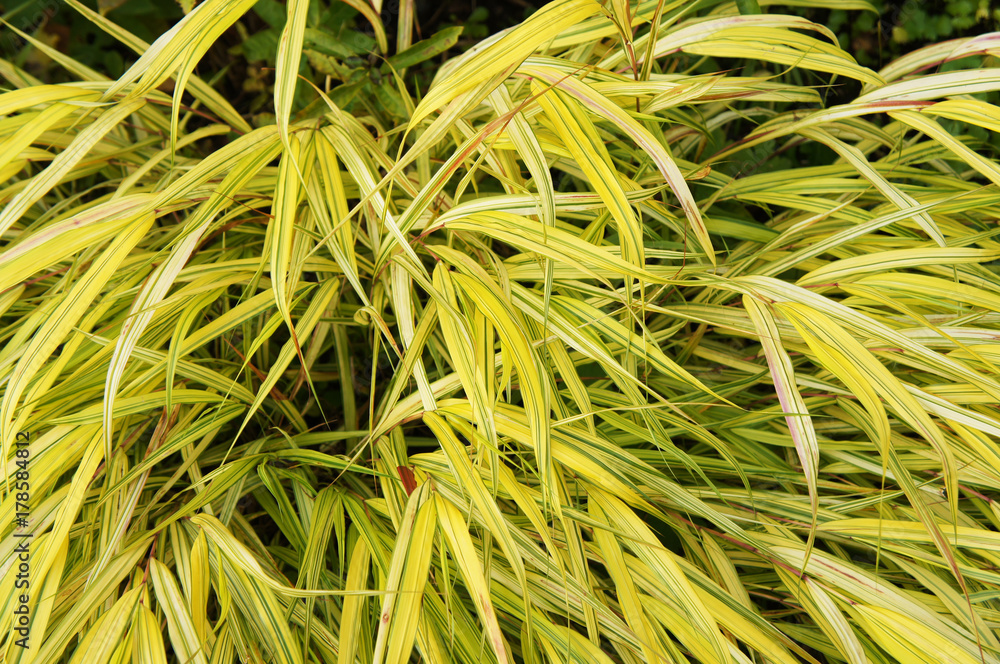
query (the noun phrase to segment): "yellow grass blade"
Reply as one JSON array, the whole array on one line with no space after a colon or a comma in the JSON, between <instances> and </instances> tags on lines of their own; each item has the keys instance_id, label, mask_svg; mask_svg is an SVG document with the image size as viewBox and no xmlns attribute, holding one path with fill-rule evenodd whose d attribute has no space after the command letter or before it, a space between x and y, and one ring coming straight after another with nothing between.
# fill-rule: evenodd
<instances>
[{"instance_id":1,"label":"yellow grass blade","mask_svg":"<svg viewBox=\"0 0 1000 664\"><path fill-rule=\"evenodd\" d=\"M457 508L438 494L434 498L441 528L446 537L452 554L469 587L481 620L485 626L489 642L498 661L502 664L508 664L511 660L508 653L508 648L502 635L490 597L489 587L476 554L472 539L467 531L465 521Z\"/></svg>"},{"instance_id":2,"label":"yellow grass blade","mask_svg":"<svg viewBox=\"0 0 1000 664\"><path fill-rule=\"evenodd\" d=\"M425 118L464 93L488 82L490 89L481 90L483 97L537 48L563 31L598 12L600 7L592 0L558 0L548 4L522 24L499 39L466 54L448 74L432 87L418 105L409 121L409 129L413 128Z\"/></svg>"},{"instance_id":3,"label":"yellow grass blade","mask_svg":"<svg viewBox=\"0 0 1000 664\"><path fill-rule=\"evenodd\" d=\"M629 204L624 188L613 168L609 154L595 127L581 107L565 98L563 92L553 88L547 89L533 82L532 91L562 143L582 170L592 187L596 190L616 221L622 240L622 259L642 269L645 264L641 228L635 213Z\"/></svg>"},{"instance_id":4,"label":"yellow grass blade","mask_svg":"<svg viewBox=\"0 0 1000 664\"><path fill-rule=\"evenodd\" d=\"M133 624L135 633L133 657L136 664L167 664L165 648L158 622L155 616L149 608L142 604L136 613Z\"/></svg>"},{"instance_id":5,"label":"yellow grass blade","mask_svg":"<svg viewBox=\"0 0 1000 664\"><path fill-rule=\"evenodd\" d=\"M202 648L202 642L198 635L176 579L167 567L157 559L150 559L150 576L159 605L165 608L168 633L172 647L184 661L207 664L207 655Z\"/></svg>"},{"instance_id":6,"label":"yellow grass blade","mask_svg":"<svg viewBox=\"0 0 1000 664\"><path fill-rule=\"evenodd\" d=\"M4 208L0 215L0 233L5 232L20 219L24 212L53 188L67 173L73 169L102 138L126 117L142 108L146 101L141 99L135 99L108 109L76 136L70 146L58 155L45 170L43 175L30 180L28 186L19 192Z\"/></svg>"},{"instance_id":7,"label":"yellow grass blade","mask_svg":"<svg viewBox=\"0 0 1000 664\"><path fill-rule=\"evenodd\" d=\"M295 163L298 156L298 151L289 140L289 122L293 100L298 82L298 75L309 5L307 0L291 0L287 5L287 21L281 33L276 56L276 67L274 93L275 111L277 126L288 153L288 159ZM285 178L285 187L290 186ZM290 193L291 198L295 198L294 194ZM296 171L290 169L293 175Z\"/></svg>"},{"instance_id":8,"label":"yellow grass blade","mask_svg":"<svg viewBox=\"0 0 1000 664\"><path fill-rule=\"evenodd\" d=\"M353 664L356 652L359 646L358 639L362 612L365 608L366 598L356 592L365 589L365 582L368 576L371 554L363 539L359 538L355 543L351 556L345 588L347 595L344 600L338 658L338 664Z\"/></svg>"},{"instance_id":9,"label":"yellow grass blade","mask_svg":"<svg viewBox=\"0 0 1000 664\"><path fill-rule=\"evenodd\" d=\"M810 412L796 384L796 374L791 361L782 344L782 340L772 313L752 297L744 295L743 303L758 334L767 362L771 377L789 429L808 488L812 521L806 550L811 550L814 540L819 508L818 481L818 468L820 455L819 444Z\"/></svg>"},{"instance_id":10,"label":"yellow grass blade","mask_svg":"<svg viewBox=\"0 0 1000 664\"><path fill-rule=\"evenodd\" d=\"M433 548L430 544L436 528L436 502L429 499L429 486L424 484L410 496L388 572L373 659L374 664L404 664L409 661L421 611L421 598L427 579Z\"/></svg>"},{"instance_id":11,"label":"yellow grass blade","mask_svg":"<svg viewBox=\"0 0 1000 664\"><path fill-rule=\"evenodd\" d=\"M693 629L707 642L712 660L720 663L728 661L727 649L713 618L695 593L674 558L674 554L663 548L647 525L628 507L617 498L595 487L589 494L607 517L610 524L625 536L625 540L636 556L652 569L665 590L672 596L681 608L687 621L691 623Z\"/></svg>"},{"instance_id":12,"label":"yellow grass blade","mask_svg":"<svg viewBox=\"0 0 1000 664\"><path fill-rule=\"evenodd\" d=\"M610 524L597 501L587 504L591 514L600 524L594 528L594 537L602 555L604 564L614 584L626 621L640 643L641 652L645 661L656 661L668 658L656 646L656 640L643 610L643 602L649 602L651 598L640 598L632 578L621 547L616 538L609 530Z\"/></svg>"},{"instance_id":13,"label":"yellow grass blade","mask_svg":"<svg viewBox=\"0 0 1000 664\"><path fill-rule=\"evenodd\" d=\"M853 612L858 622L865 626L869 634L899 662L914 663L926 661L929 652L941 661L951 664L972 664L982 661L979 657L956 647L948 640L925 628L921 623L902 613L891 609L861 605L856 605Z\"/></svg>"}]
</instances>

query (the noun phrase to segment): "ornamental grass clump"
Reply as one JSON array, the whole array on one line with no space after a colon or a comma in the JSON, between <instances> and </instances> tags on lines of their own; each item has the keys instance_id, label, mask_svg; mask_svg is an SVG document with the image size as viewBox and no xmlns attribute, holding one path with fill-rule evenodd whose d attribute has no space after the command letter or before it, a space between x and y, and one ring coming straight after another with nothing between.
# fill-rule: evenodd
<instances>
[{"instance_id":1,"label":"ornamental grass clump","mask_svg":"<svg viewBox=\"0 0 1000 664\"><path fill-rule=\"evenodd\" d=\"M1000 34L929 45L876 71L858 65L829 30L767 2L756 3L556 0L517 26L455 56L456 30L418 39L413 0L401 3L393 35L380 23L380 2L349 1L378 59L359 64L322 37L325 4L288 0L273 57L273 115L236 108L197 64L215 41L255 4L249 0L205 0L150 46L75 0L66 2L138 55L116 81L23 34L74 81L47 85L5 60L0 66L0 428L6 472L0 520L0 625L2 662L271 663L775 663L1000 662L1000 411L1000 338L998 110ZM870 11L867 1L789 3ZM413 83L420 62L438 63L429 84Z\"/></svg>"}]
</instances>

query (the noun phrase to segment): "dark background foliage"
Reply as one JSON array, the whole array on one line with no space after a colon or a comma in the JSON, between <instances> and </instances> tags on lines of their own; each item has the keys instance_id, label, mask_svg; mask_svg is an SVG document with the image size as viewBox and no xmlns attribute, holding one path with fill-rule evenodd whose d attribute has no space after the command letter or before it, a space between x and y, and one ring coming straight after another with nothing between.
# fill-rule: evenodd
<instances>
[{"instance_id":1,"label":"dark background foliage","mask_svg":"<svg viewBox=\"0 0 1000 664\"><path fill-rule=\"evenodd\" d=\"M343 108L382 119L385 126L393 126L409 117L394 74L405 68L405 80L411 96L426 89L440 63L491 34L519 23L543 4L545 0L418 0L418 26L414 41L424 38L427 52L403 63L396 54L396 23L400 0L383 0L382 20L388 40L388 54L379 53L372 26L351 7L337 0L315 0L299 75L324 87L336 103ZM930 43L1000 30L1000 9L990 0L874 0L880 13L764 5L764 11L795 13L829 27L840 38L841 46L862 65L877 69L905 53ZM285 6L282 0L261 0L208 51L196 71L229 99L252 124L272 123L274 60L281 29L285 22ZM60 0L14 0L0 5L0 13L9 24L98 71L117 78L137 57ZM145 41L152 42L192 8L195 0L82 0ZM777 153L769 145L759 146L760 158L717 166L733 177L825 161L824 147L813 143L808 150L793 146ZM0 54L45 82L59 82L69 75L11 30L1 30ZM944 121L951 129L975 138L974 148L986 155L998 150L997 139L984 129ZM746 75L769 72L752 61L706 60L699 67L705 71L743 70ZM860 90L858 82L842 79L824 90L828 105L852 99ZM296 109L308 114L317 97L308 86L298 86ZM945 64L944 69L962 69L970 64L962 60ZM751 131L752 127L736 125L729 130Z\"/></svg>"},{"instance_id":2,"label":"dark background foliage","mask_svg":"<svg viewBox=\"0 0 1000 664\"><path fill-rule=\"evenodd\" d=\"M1000 28L1000 7L990 0L876 0L880 13L786 7L782 11L801 14L829 27L840 36L841 46L864 65L878 67L901 54L929 43L991 31ZM113 76L122 73L132 56L59 0L14 0L0 4L0 13L6 21L89 66L103 70ZM447 0L440 2L419 0L418 11L421 36L426 37L449 26L464 26L463 36L455 48L466 47L485 36L520 22L544 3L540 0ZM191 0L85 0L88 4L146 41L152 41L183 15L182 5ZM222 42L232 50L256 35L267 30L276 0L262 0L257 11L246 14L237 28L230 31ZM0 46L3 57L17 61L39 78L58 77L44 57L28 53L22 40L5 30ZM240 69L224 48L218 48L208 54L209 61L201 65L214 73L229 64L232 69ZM384 2L383 18L391 40L398 0ZM364 36L366 27L348 18L346 27Z\"/></svg>"},{"instance_id":3,"label":"dark background foliage","mask_svg":"<svg viewBox=\"0 0 1000 664\"><path fill-rule=\"evenodd\" d=\"M409 117L394 75L405 68L405 80L411 96L426 89L440 63L491 34L519 23L543 4L545 0L417 0L418 26L414 41L424 38L427 52L402 64L395 43L400 0L383 0L382 20L388 40L388 54L379 53L372 26L347 4L336 0L315 0L299 75L322 86L340 107L382 119L384 126L393 126ZM861 64L877 69L903 54L930 43L976 35L1000 28L1000 9L990 0L873 0L881 13L764 5L764 10L797 14L828 27L839 36L841 46ZM261 0L208 51L196 71L231 101L252 124L267 124L273 121L274 56L286 13L283 0ZM0 14L11 25L111 78L120 76L136 56L60 0L13 0L0 5ZM148 43L153 41L192 8L196 0L82 0ZM45 82L61 82L68 74L11 30L0 30L0 54ZM794 146L779 153L760 145L761 158L729 165L732 177L825 161L824 148L814 143L808 151ZM706 60L699 67L705 71L743 70L746 75L769 72L752 61ZM858 82L842 79L825 89L826 102L834 105L851 99L860 91ZM952 130L969 133L981 154L993 154L998 140L980 127L957 127L946 121ZM307 114L317 97L308 86L298 86L296 109ZM970 64L964 60L947 63L945 69L962 69ZM729 129L749 131L752 127L734 126Z\"/></svg>"}]
</instances>

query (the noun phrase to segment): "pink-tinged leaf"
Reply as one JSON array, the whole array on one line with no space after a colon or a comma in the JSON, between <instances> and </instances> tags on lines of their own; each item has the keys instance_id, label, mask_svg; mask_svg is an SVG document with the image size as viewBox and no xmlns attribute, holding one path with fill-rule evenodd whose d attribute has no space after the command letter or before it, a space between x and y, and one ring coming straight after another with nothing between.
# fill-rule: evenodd
<instances>
[{"instance_id":1,"label":"pink-tinged leaf","mask_svg":"<svg viewBox=\"0 0 1000 664\"><path fill-rule=\"evenodd\" d=\"M818 480L819 444L809 411L796 385L795 372L790 359L782 345L779 330L772 314L751 295L743 295L743 304L758 334L780 404L800 461L809 492L812 521L807 548L807 559L814 540L818 513Z\"/></svg>"},{"instance_id":2,"label":"pink-tinged leaf","mask_svg":"<svg viewBox=\"0 0 1000 664\"><path fill-rule=\"evenodd\" d=\"M805 29L819 32L836 44L836 37L826 27L803 18L777 14L773 15L760 14L756 15L731 16L694 22L670 33L659 39L654 47L654 57L660 57L680 50L685 46L703 41L721 30L738 27Z\"/></svg>"},{"instance_id":3,"label":"pink-tinged leaf","mask_svg":"<svg viewBox=\"0 0 1000 664\"><path fill-rule=\"evenodd\" d=\"M1000 89L1000 69L990 68L925 75L877 88L855 99L855 103L863 103L888 100L927 101L955 95L968 95Z\"/></svg>"},{"instance_id":4,"label":"pink-tinged leaf","mask_svg":"<svg viewBox=\"0 0 1000 664\"><path fill-rule=\"evenodd\" d=\"M993 32L970 38L965 38L939 42L911 52L893 61L878 73L887 81L894 81L908 74L925 71L945 63L975 55L987 55L1000 49L1000 32Z\"/></svg>"}]
</instances>

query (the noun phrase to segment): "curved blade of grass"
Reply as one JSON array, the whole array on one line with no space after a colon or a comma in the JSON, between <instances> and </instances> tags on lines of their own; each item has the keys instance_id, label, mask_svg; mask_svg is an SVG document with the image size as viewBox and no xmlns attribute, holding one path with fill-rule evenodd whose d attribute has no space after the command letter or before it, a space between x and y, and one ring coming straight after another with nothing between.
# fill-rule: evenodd
<instances>
[{"instance_id":1,"label":"curved blade of grass","mask_svg":"<svg viewBox=\"0 0 1000 664\"><path fill-rule=\"evenodd\" d=\"M882 251L871 254L839 259L809 272L795 283L800 286L813 286L826 283L832 283L851 278L855 275L901 270L929 265L945 265L978 264L1000 258L1000 250L926 246L917 248Z\"/></svg>"},{"instance_id":2,"label":"curved blade of grass","mask_svg":"<svg viewBox=\"0 0 1000 664\"><path fill-rule=\"evenodd\" d=\"M559 137L615 219L621 239L622 255L624 260L640 268L645 265L641 226L635 213L631 207L607 149L584 110L576 103L567 103L564 93L554 88L545 89L539 84L532 81L532 91Z\"/></svg>"},{"instance_id":3,"label":"curved blade of grass","mask_svg":"<svg viewBox=\"0 0 1000 664\"><path fill-rule=\"evenodd\" d=\"M133 621L134 639L134 661L138 664L167 664L165 648L158 621L150 609L144 605L140 605Z\"/></svg>"},{"instance_id":4,"label":"curved blade of grass","mask_svg":"<svg viewBox=\"0 0 1000 664\"><path fill-rule=\"evenodd\" d=\"M337 664L354 664L357 650L359 646L359 630L367 600L359 591L366 589L366 583L369 573L371 554L363 538L358 538L354 545L351 555L346 582L344 587L346 593L343 606Z\"/></svg>"},{"instance_id":5,"label":"curved blade of grass","mask_svg":"<svg viewBox=\"0 0 1000 664\"><path fill-rule=\"evenodd\" d=\"M150 558L149 563L150 578L159 604L164 610L170 642L178 657L193 664L208 664L208 659L191 618L187 604L176 579L167 567L155 558Z\"/></svg>"},{"instance_id":6,"label":"curved blade of grass","mask_svg":"<svg viewBox=\"0 0 1000 664\"><path fill-rule=\"evenodd\" d=\"M288 131L292 105L296 91L306 23L310 3L306 0L289 0L286 12L287 16L286 23L281 33L276 56L276 67L274 91L275 112L276 122L282 141L285 145L293 162L298 158L298 150L293 148L289 141Z\"/></svg>"},{"instance_id":7,"label":"curved blade of grass","mask_svg":"<svg viewBox=\"0 0 1000 664\"><path fill-rule=\"evenodd\" d=\"M643 608L643 601L649 602L649 598L640 598L632 578L630 569L618 540L610 531L610 523L600 507L598 501L588 501L588 509L599 525L593 528L593 535L603 558L603 562L614 585L617 597L626 621L639 641L644 660L648 662L669 661L668 656L660 651Z\"/></svg>"},{"instance_id":8,"label":"curved blade of grass","mask_svg":"<svg viewBox=\"0 0 1000 664\"><path fill-rule=\"evenodd\" d=\"M103 664L111 662L116 650L121 646L124 639L127 644L126 628L131 621L133 612L139 599L140 589L136 588L124 593L109 610L101 615L82 639L69 664L77 664L90 663Z\"/></svg>"},{"instance_id":9,"label":"curved blade of grass","mask_svg":"<svg viewBox=\"0 0 1000 664\"><path fill-rule=\"evenodd\" d=\"M927 413L916 400L884 366L854 338L847 334L832 320L816 310L793 303L778 304L780 311L797 325L808 327L811 333L828 345L844 350L847 356L865 376L866 380L894 412L933 446L940 458L943 470L942 474L948 495L949 505L952 514L958 514L958 497L957 476L953 452ZM907 471L894 468L897 481L901 482L928 533L933 537L938 549L948 564L959 583L964 587L964 582L953 552L943 532L939 527L934 516L923 502L916 497ZM890 454L889 463L895 467L898 463L896 454Z\"/></svg>"},{"instance_id":10,"label":"curved blade of grass","mask_svg":"<svg viewBox=\"0 0 1000 664\"><path fill-rule=\"evenodd\" d=\"M950 99L920 109L922 114L937 116L986 128L995 133L1000 131L1000 109L990 103L977 99Z\"/></svg>"},{"instance_id":11,"label":"curved blade of grass","mask_svg":"<svg viewBox=\"0 0 1000 664\"><path fill-rule=\"evenodd\" d=\"M453 278L462 290L491 322L518 372L529 424L533 437L536 441L535 448L540 476L547 507L551 507L556 515L561 513L551 452L551 442L545 397L536 354L524 331L517 323L517 316L510 304L498 297L493 289L464 275L456 273Z\"/></svg>"},{"instance_id":12,"label":"curved blade of grass","mask_svg":"<svg viewBox=\"0 0 1000 664\"><path fill-rule=\"evenodd\" d=\"M437 413L424 413L423 420L435 435L447 457L451 471L478 511L479 516L496 539L508 560L511 566L514 576L524 590L528 589L525 571L520 552L510 533L510 527L497 506L496 502L472 465L465 450L456 437L451 427ZM525 600L529 602L530 594L524 594Z\"/></svg>"},{"instance_id":13,"label":"curved blade of grass","mask_svg":"<svg viewBox=\"0 0 1000 664\"><path fill-rule=\"evenodd\" d=\"M319 597L343 593L331 590L314 590L300 589L278 582L265 572L260 563L246 546L235 538L232 532L215 517L202 513L189 516L190 522L204 531L208 540L224 555L226 560L230 562L255 582L256 587L292 597ZM251 459L251 466L256 467L258 459Z\"/></svg>"},{"instance_id":14,"label":"curved blade of grass","mask_svg":"<svg viewBox=\"0 0 1000 664\"><path fill-rule=\"evenodd\" d=\"M109 100L138 79L138 83L129 90L129 97L140 97L147 94L176 73L180 62L185 62L191 69L219 36L253 6L255 0L206 0L185 16L144 51L139 59L113 84L105 91L104 98ZM181 88L173 93L178 97L184 92Z\"/></svg>"},{"instance_id":15,"label":"curved blade of grass","mask_svg":"<svg viewBox=\"0 0 1000 664\"><path fill-rule=\"evenodd\" d=\"M1000 295L965 284L927 275L902 273L889 273L862 277L853 282L860 286L872 287L893 297L905 296L910 297L926 297L928 293L933 293L935 297L941 297L945 299L979 308L1000 312Z\"/></svg>"},{"instance_id":16,"label":"curved blade of grass","mask_svg":"<svg viewBox=\"0 0 1000 664\"><path fill-rule=\"evenodd\" d=\"M527 66L521 67L519 71L538 78L570 94L587 109L610 121L630 137L653 159L664 178L679 201L702 249L711 262L715 265L715 254L699 208L680 170L666 148L644 127L618 106L591 87L575 78L563 76L560 72L548 68Z\"/></svg>"},{"instance_id":17,"label":"curved blade of grass","mask_svg":"<svg viewBox=\"0 0 1000 664\"><path fill-rule=\"evenodd\" d=\"M344 0L344 2L356 10L364 16L372 26L379 48L382 53L388 53L388 46L384 26L381 20L379 9L375 8L364 0Z\"/></svg>"},{"instance_id":18,"label":"curved blade of grass","mask_svg":"<svg viewBox=\"0 0 1000 664\"><path fill-rule=\"evenodd\" d=\"M289 270L292 258L292 249L301 189L297 163L300 156L300 144L297 136L286 137L288 144L280 163L274 201L274 220L268 227L270 238L270 266L272 285L278 310L290 333L297 349L299 344L292 320L287 299Z\"/></svg>"},{"instance_id":19,"label":"curved blade of grass","mask_svg":"<svg viewBox=\"0 0 1000 664\"><path fill-rule=\"evenodd\" d=\"M929 652L941 661L956 664L976 664L984 661L957 647L949 640L931 630L927 630L921 623L910 616L895 610L861 604L852 606L855 619L866 628L867 633L897 661L904 662L916 662L925 661Z\"/></svg>"},{"instance_id":20,"label":"curved blade of grass","mask_svg":"<svg viewBox=\"0 0 1000 664\"><path fill-rule=\"evenodd\" d=\"M992 69L984 69L928 74L902 81L888 84L861 95L855 99L855 103L860 104L889 100L926 101L954 95L968 95L1000 89L1000 71Z\"/></svg>"},{"instance_id":21,"label":"curved blade of grass","mask_svg":"<svg viewBox=\"0 0 1000 664\"><path fill-rule=\"evenodd\" d=\"M772 314L751 296L744 295L743 303L758 334L779 401L802 468L809 494L811 517L812 521L806 546L807 561L815 539L815 531L818 519L819 499L818 482L819 444L810 411L797 387L794 367L782 344L782 340Z\"/></svg>"},{"instance_id":22,"label":"curved blade of grass","mask_svg":"<svg viewBox=\"0 0 1000 664\"><path fill-rule=\"evenodd\" d=\"M670 594L685 613L693 628L708 642L713 661L722 664L729 661L728 650L714 619L700 600L674 558L674 554L664 548L647 525L626 505L617 498L601 489L594 487L589 492L590 500L596 502L612 526L622 533L622 537L640 560L650 567L663 585L664 590Z\"/></svg>"},{"instance_id":23,"label":"curved blade of grass","mask_svg":"<svg viewBox=\"0 0 1000 664\"><path fill-rule=\"evenodd\" d=\"M1000 169L990 160L983 157L947 132L939 123L921 113L906 110L895 112L889 112L890 116L919 131L940 143L968 165L995 184L1000 185Z\"/></svg>"},{"instance_id":24,"label":"curved blade of grass","mask_svg":"<svg viewBox=\"0 0 1000 664\"><path fill-rule=\"evenodd\" d=\"M756 26L750 27L742 26L722 29L714 33L711 37L687 44L682 48L686 53L716 57L751 58L844 76L869 84L878 85L884 83L879 75L867 68L861 66L845 51L836 46L803 34L787 30Z\"/></svg>"},{"instance_id":25,"label":"curved blade of grass","mask_svg":"<svg viewBox=\"0 0 1000 664\"><path fill-rule=\"evenodd\" d=\"M45 132L62 123L67 117L80 109L72 104L53 103L37 113L28 124L24 125L0 143L0 172L24 151L37 141L38 137ZM100 95L93 93L93 99L97 99ZM5 176L4 181L8 180Z\"/></svg>"},{"instance_id":26,"label":"curved blade of grass","mask_svg":"<svg viewBox=\"0 0 1000 664\"><path fill-rule=\"evenodd\" d=\"M565 230L555 227L550 228L529 218L501 211L483 211L447 221L446 227L455 230L466 230L485 234L528 252L535 252L561 263L576 263L591 276L596 279L605 280L627 276L655 283L662 283L662 279L652 273L624 260L604 248L596 246Z\"/></svg>"},{"instance_id":27,"label":"curved blade of grass","mask_svg":"<svg viewBox=\"0 0 1000 664\"><path fill-rule=\"evenodd\" d=\"M36 203L63 179L90 151L105 135L113 129L126 117L142 108L146 103L144 99L134 99L114 106L108 109L75 136L70 146L60 152L45 170L41 174L30 179L27 186L16 195L4 208L0 215L0 233L5 233L30 207Z\"/></svg>"},{"instance_id":28,"label":"curved blade of grass","mask_svg":"<svg viewBox=\"0 0 1000 664\"><path fill-rule=\"evenodd\" d=\"M71 215L64 220L52 223L23 239L0 255L0 292L8 289L19 283L27 280L33 275L67 259L87 247L100 243L121 232L123 228L134 222L137 213L151 198L144 194L105 202Z\"/></svg>"},{"instance_id":29,"label":"curved blade of grass","mask_svg":"<svg viewBox=\"0 0 1000 664\"><path fill-rule=\"evenodd\" d=\"M470 591L482 622L485 627L489 642L497 659L500 664L510 664L511 660L490 597L490 590L474 547L473 541L468 532L464 518L457 508L439 495L434 495L441 531L446 535L449 547Z\"/></svg>"},{"instance_id":30,"label":"curved blade of grass","mask_svg":"<svg viewBox=\"0 0 1000 664\"><path fill-rule=\"evenodd\" d=\"M903 55L885 66L880 72L886 81L894 81L910 73L921 72L940 64L971 55L989 53L991 49L995 48L1000 38L995 31L972 37L949 40L930 44Z\"/></svg>"},{"instance_id":31,"label":"curved blade of grass","mask_svg":"<svg viewBox=\"0 0 1000 664\"><path fill-rule=\"evenodd\" d=\"M127 231L116 238L84 276L76 282L48 320L41 327L32 338L16 367L6 387L0 407L0 425L3 435L2 457L6 458L17 427L15 411L22 394L37 372L88 309L95 298L115 273L126 256L142 238L154 220L152 215L146 215L133 221Z\"/></svg>"},{"instance_id":32,"label":"curved blade of grass","mask_svg":"<svg viewBox=\"0 0 1000 664\"><path fill-rule=\"evenodd\" d=\"M482 90L484 96L542 44L555 37L561 32L598 12L600 6L593 0L557 0L546 5L521 24L488 46L470 51L447 76L433 84L427 94L420 102L409 120L408 129L412 129L426 117L466 92L489 81L495 81L490 90Z\"/></svg>"},{"instance_id":33,"label":"curved blade of grass","mask_svg":"<svg viewBox=\"0 0 1000 664\"><path fill-rule=\"evenodd\" d=\"M919 202L893 185L874 168L870 164L860 150L839 140L825 131L815 128L806 130L798 130L800 134L825 145L831 148L852 165L864 177L886 197L902 210L919 206ZM936 223L927 213L919 212L914 214L913 218L918 224L939 246L943 247L947 244Z\"/></svg>"},{"instance_id":34,"label":"curved blade of grass","mask_svg":"<svg viewBox=\"0 0 1000 664\"><path fill-rule=\"evenodd\" d=\"M804 289L769 277L750 276L733 278L732 285L745 285L759 293L778 301L790 300L807 306L814 311L821 311L827 316L837 321L847 330L866 338L876 339L892 347L898 347L927 363L944 376L959 382L970 382L996 398L1000 399L998 386L963 364L938 353L924 345L916 342L872 317L844 305L839 302Z\"/></svg>"},{"instance_id":35,"label":"curved blade of grass","mask_svg":"<svg viewBox=\"0 0 1000 664\"><path fill-rule=\"evenodd\" d=\"M233 106L219 93L197 76L191 76L189 80L192 95L197 99L203 102L207 108L215 113L222 120L239 133L249 133L253 129ZM67 4L80 14L99 28L116 39L136 53L141 55L149 50L150 45L108 19L104 16L76 0L66 0Z\"/></svg>"},{"instance_id":36,"label":"curved blade of grass","mask_svg":"<svg viewBox=\"0 0 1000 664\"><path fill-rule=\"evenodd\" d=\"M410 495L399 530L385 584L385 594L380 612L379 625L373 660L373 664L404 664L409 661L421 613L421 603L428 576L433 548L431 544L436 530L436 502L431 498L429 485L425 483Z\"/></svg>"},{"instance_id":37,"label":"curved blade of grass","mask_svg":"<svg viewBox=\"0 0 1000 664\"><path fill-rule=\"evenodd\" d=\"M729 16L721 18L694 20L680 28L669 33L659 40L654 48L654 56L659 57L682 48L687 45L699 43L723 30L737 28L760 29L764 28L779 29L799 29L816 31L822 34L832 42L837 42L836 35L822 24L815 23L804 18L785 15L760 15L751 16Z\"/></svg>"}]
</instances>

